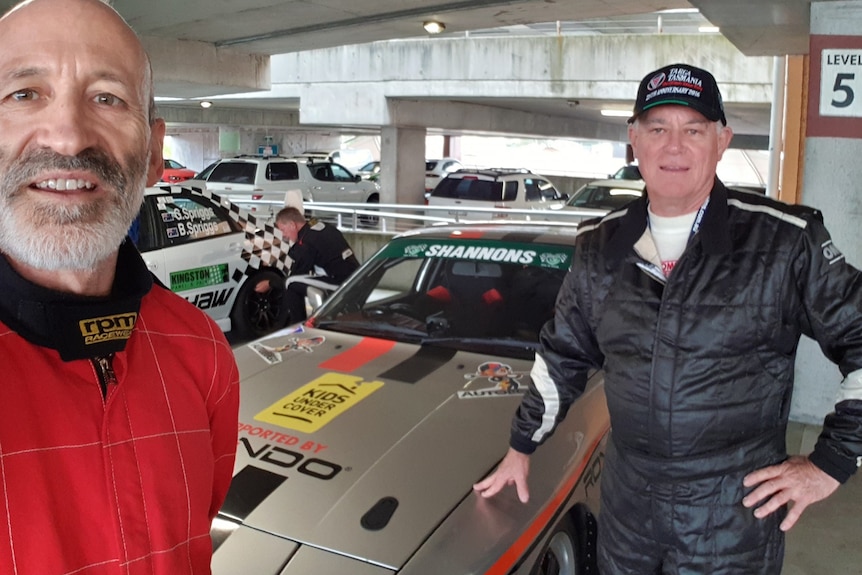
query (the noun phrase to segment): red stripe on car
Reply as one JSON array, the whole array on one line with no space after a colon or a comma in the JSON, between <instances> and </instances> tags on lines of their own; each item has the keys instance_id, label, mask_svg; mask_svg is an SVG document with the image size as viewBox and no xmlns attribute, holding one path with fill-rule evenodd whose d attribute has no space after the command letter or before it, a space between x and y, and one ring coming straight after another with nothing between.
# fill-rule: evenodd
<instances>
[{"instance_id":1,"label":"red stripe on car","mask_svg":"<svg viewBox=\"0 0 862 575\"><path fill-rule=\"evenodd\" d=\"M385 354L395 346L396 342L394 341L371 338L363 338L357 345L319 364L320 368L330 370L349 373Z\"/></svg>"}]
</instances>

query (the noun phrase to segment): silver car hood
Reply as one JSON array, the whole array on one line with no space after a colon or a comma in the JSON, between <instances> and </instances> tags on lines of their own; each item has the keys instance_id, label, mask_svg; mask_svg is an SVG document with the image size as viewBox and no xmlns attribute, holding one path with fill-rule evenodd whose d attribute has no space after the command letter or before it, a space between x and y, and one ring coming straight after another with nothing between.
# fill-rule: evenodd
<instances>
[{"instance_id":1,"label":"silver car hood","mask_svg":"<svg viewBox=\"0 0 862 575\"><path fill-rule=\"evenodd\" d=\"M470 493L472 485L495 465L507 449L510 420L524 390L532 362L447 349L419 346L307 328L304 333L274 336L236 350L242 381L239 441L232 490L222 512L249 527L299 543L392 569L399 569L460 501Z\"/></svg>"}]
</instances>

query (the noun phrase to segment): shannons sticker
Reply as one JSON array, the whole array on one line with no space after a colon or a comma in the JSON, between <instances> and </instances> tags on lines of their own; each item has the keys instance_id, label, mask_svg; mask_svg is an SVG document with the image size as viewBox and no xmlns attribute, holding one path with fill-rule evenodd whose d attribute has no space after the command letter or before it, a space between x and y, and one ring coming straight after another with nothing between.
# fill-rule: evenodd
<instances>
[{"instance_id":1,"label":"shannons sticker","mask_svg":"<svg viewBox=\"0 0 862 575\"><path fill-rule=\"evenodd\" d=\"M570 265L573 250L562 246L539 244L517 244L509 242L495 242L484 240L442 240L414 242L408 240L392 242L386 247L383 255L387 257L410 257L441 258L511 263L566 270Z\"/></svg>"}]
</instances>

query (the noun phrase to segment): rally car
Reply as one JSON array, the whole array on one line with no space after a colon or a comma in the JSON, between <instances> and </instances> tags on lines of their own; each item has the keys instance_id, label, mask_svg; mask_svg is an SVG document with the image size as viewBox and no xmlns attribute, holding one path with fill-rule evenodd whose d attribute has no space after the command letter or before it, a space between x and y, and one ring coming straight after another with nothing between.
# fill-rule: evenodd
<instances>
[{"instance_id":1,"label":"rally car","mask_svg":"<svg viewBox=\"0 0 862 575\"><path fill-rule=\"evenodd\" d=\"M242 338L260 337L286 325L288 312L278 289L260 295L253 289L259 280L284 281L288 267L287 244L282 244L280 234L269 224L257 221L255 217L212 192L177 186L147 188L140 215L130 234L137 245L149 269L166 286L209 314L224 331L232 331Z\"/></svg>"},{"instance_id":2,"label":"rally car","mask_svg":"<svg viewBox=\"0 0 862 575\"><path fill-rule=\"evenodd\" d=\"M556 294L572 260L574 228L491 224L427 229L395 237L359 269L303 325L293 326L234 349L241 375L241 405L237 456L231 488L212 530L215 575L242 573L293 575L316 573L361 575L578 574L595 572L595 518L609 422L601 372L592 373L586 393L575 403L554 435L532 456L529 504L520 503L513 488L487 500L475 495L471 487L494 468L507 450L511 418L528 386L540 328L552 316Z\"/></svg>"}]
</instances>

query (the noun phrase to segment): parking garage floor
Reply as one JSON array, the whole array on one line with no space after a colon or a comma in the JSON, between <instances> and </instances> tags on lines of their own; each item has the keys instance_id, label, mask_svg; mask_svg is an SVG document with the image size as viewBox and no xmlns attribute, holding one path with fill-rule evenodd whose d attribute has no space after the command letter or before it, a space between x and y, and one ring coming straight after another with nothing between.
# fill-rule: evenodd
<instances>
[{"instance_id":1,"label":"parking garage floor","mask_svg":"<svg viewBox=\"0 0 862 575\"><path fill-rule=\"evenodd\" d=\"M862 541L859 536L862 531L862 473L858 473L836 491L831 497L808 508L799 521L787 534L785 564L781 575L862 575ZM792 423L788 430L788 449L793 453L810 453L820 431L819 427Z\"/></svg>"}]
</instances>

